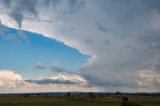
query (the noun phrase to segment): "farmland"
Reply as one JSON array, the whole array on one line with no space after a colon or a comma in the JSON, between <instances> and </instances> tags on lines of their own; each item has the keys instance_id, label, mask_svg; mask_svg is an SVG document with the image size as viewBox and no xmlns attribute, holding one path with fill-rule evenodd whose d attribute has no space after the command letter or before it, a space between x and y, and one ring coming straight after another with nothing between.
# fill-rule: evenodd
<instances>
[{"instance_id":1,"label":"farmland","mask_svg":"<svg viewBox=\"0 0 160 106\"><path fill-rule=\"evenodd\" d=\"M124 97L124 96L128 98L129 105L124 105L127 106L160 106L160 96L142 95L124 95L104 94L55 94L45 95L41 94L37 95L38 94L33 95L29 94L25 94L23 95L6 95L0 96L0 106L121 106L122 104L122 97ZM137 105L134 105L135 104Z\"/></svg>"}]
</instances>

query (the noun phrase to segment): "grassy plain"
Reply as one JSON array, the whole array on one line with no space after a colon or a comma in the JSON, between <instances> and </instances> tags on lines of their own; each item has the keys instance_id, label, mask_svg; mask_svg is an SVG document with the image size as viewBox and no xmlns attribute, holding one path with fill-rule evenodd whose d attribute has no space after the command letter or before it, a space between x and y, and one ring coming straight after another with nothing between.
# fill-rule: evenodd
<instances>
[{"instance_id":1,"label":"grassy plain","mask_svg":"<svg viewBox=\"0 0 160 106\"><path fill-rule=\"evenodd\" d=\"M71 97L67 97L64 95L53 95L51 96L26 96L28 97L22 96L6 96L0 97L0 106L121 106L122 101L121 96L111 95L100 96L96 96L96 98L92 98L85 96L76 96L76 95ZM129 102L138 104L141 106L160 106L160 97L158 96L132 96L127 95L128 99L129 97ZM133 105L129 105L127 106L131 106Z\"/></svg>"}]
</instances>

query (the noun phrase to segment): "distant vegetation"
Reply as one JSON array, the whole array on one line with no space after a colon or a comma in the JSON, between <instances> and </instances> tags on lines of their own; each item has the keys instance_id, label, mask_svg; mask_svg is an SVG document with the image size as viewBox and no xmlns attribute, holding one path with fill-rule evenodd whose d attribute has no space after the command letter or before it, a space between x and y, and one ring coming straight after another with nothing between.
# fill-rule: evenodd
<instances>
[{"instance_id":1,"label":"distant vegetation","mask_svg":"<svg viewBox=\"0 0 160 106\"><path fill-rule=\"evenodd\" d=\"M66 93L36 93L18 94L0 94L0 106L160 106L160 95L157 93L152 94L142 93L124 94L119 92L113 93L96 93L90 92L86 93L82 92L68 92Z\"/></svg>"}]
</instances>

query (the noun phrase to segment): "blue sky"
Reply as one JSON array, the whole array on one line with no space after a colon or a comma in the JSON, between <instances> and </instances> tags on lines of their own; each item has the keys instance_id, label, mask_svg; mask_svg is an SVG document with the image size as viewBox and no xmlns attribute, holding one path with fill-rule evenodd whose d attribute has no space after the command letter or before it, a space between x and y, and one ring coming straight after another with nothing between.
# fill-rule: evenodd
<instances>
[{"instance_id":1,"label":"blue sky","mask_svg":"<svg viewBox=\"0 0 160 106\"><path fill-rule=\"evenodd\" d=\"M159 91L160 83L160 5L160 0L0 0L0 18L1 22L0 35L0 92L20 92L59 91L103 91L112 92L116 91L129 92L154 92Z\"/></svg>"},{"instance_id":2,"label":"blue sky","mask_svg":"<svg viewBox=\"0 0 160 106\"><path fill-rule=\"evenodd\" d=\"M42 35L30 32L15 29L4 26L1 26L2 29L0 39L0 49L1 53L0 58L1 58L0 63L0 68L3 69L8 69L15 70L15 72L20 73L22 76L30 78L41 76L41 77L45 77L53 74L53 75L57 73L53 71L51 71L51 66L56 63L65 68L69 70L74 71L81 67L81 65L85 63L87 59L87 55L85 55L81 53L77 50L68 46L64 45L63 43L56 40L45 37ZM33 66L36 64L40 64L44 65L45 69L43 70L37 69Z\"/></svg>"}]
</instances>

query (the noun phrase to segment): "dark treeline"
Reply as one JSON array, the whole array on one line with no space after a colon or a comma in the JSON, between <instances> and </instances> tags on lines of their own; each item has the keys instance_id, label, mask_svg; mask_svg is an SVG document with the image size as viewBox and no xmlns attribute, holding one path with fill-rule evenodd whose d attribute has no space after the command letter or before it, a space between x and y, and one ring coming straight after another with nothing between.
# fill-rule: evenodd
<instances>
[{"instance_id":1,"label":"dark treeline","mask_svg":"<svg viewBox=\"0 0 160 106\"><path fill-rule=\"evenodd\" d=\"M98 96L102 96L103 98L103 96L114 95L126 95L141 96L160 96L160 93L128 93L114 92L116 93L110 92L44 92L40 93L12 93L4 94L0 94L0 96L22 96L26 97L33 96L56 96L54 95L59 96L57 95L61 96L59 95L64 96L72 96L70 97L75 96L80 96L85 95L89 97L93 97L93 98Z\"/></svg>"}]
</instances>

